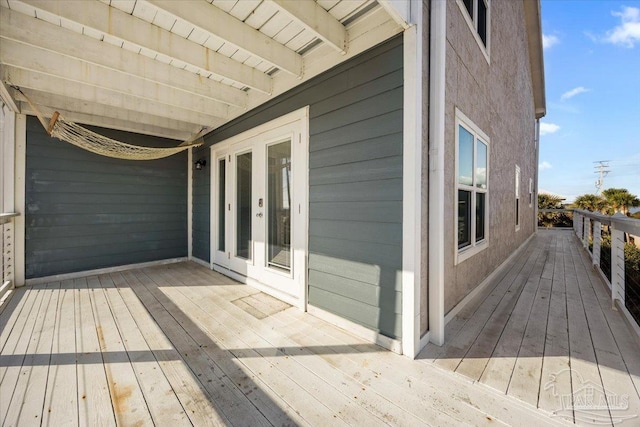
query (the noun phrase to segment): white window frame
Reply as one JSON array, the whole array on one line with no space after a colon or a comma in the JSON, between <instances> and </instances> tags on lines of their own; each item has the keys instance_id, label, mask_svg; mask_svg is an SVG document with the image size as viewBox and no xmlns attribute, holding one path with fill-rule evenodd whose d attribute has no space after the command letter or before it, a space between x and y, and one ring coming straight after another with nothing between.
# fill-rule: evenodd
<instances>
[{"instance_id":1,"label":"white window frame","mask_svg":"<svg viewBox=\"0 0 640 427\"><path fill-rule=\"evenodd\" d=\"M491 37L490 33L491 23L491 0L473 0L473 16L470 15L464 4L463 0L455 0L459 8L481 51L487 62L490 64L490 43ZM482 1L486 6L487 15L486 18L486 47L477 31L478 16L477 18L478 10L477 4Z\"/></svg>"},{"instance_id":2,"label":"white window frame","mask_svg":"<svg viewBox=\"0 0 640 427\"><path fill-rule=\"evenodd\" d=\"M454 200L455 200L453 212L454 224L454 235L455 263L456 265L466 260L489 247L490 238L489 227L490 205L489 201L490 195L490 140L488 136L463 113L456 108L455 127L455 173ZM474 177L472 186L459 183L459 128L461 125L474 136L474 142L473 149L474 153L473 170ZM471 201L471 208L470 229L471 245L458 249L458 190L464 190L472 192ZM487 184L486 189L478 189L475 185L476 155L478 138L487 146L487 169L486 174ZM476 201L476 193L485 193L485 212L484 223L485 235L483 239L477 243L475 239L476 223L475 217Z\"/></svg>"},{"instance_id":3,"label":"white window frame","mask_svg":"<svg viewBox=\"0 0 640 427\"><path fill-rule=\"evenodd\" d=\"M521 172L520 168L517 164L515 167L515 199L516 203L515 216L515 231L520 231L520 213L522 209L520 198L520 182Z\"/></svg>"}]
</instances>

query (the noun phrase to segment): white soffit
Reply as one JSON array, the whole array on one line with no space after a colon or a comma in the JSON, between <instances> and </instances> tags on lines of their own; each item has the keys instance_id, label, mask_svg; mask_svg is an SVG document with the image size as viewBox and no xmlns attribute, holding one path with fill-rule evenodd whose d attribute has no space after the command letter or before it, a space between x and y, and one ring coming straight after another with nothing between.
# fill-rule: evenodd
<instances>
[{"instance_id":1,"label":"white soffit","mask_svg":"<svg viewBox=\"0 0 640 427\"><path fill-rule=\"evenodd\" d=\"M19 87L46 116L57 110L70 119L77 122L185 140L204 128L214 129L297 85L401 32L403 28L374 0L310 0L293 2L281 0L55 0L0 0L0 77L16 104L27 114L34 113L23 96L12 87Z\"/></svg>"}]
</instances>

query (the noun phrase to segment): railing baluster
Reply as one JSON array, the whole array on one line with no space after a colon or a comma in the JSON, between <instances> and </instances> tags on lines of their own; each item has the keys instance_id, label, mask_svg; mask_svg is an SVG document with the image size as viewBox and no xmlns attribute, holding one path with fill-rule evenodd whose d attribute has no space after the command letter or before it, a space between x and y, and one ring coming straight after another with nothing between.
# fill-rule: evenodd
<instances>
[{"instance_id":1,"label":"railing baluster","mask_svg":"<svg viewBox=\"0 0 640 427\"><path fill-rule=\"evenodd\" d=\"M587 217L583 218L583 228L582 239L583 247L587 249L588 250L590 223L591 219Z\"/></svg>"},{"instance_id":2,"label":"railing baluster","mask_svg":"<svg viewBox=\"0 0 640 427\"><path fill-rule=\"evenodd\" d=\"M599 268L600 263L601 235L601 222L596 220L593 227L593 240L592 261L593 265Z\"/></svg>"},{"instance_id":3,"label":"railing baluster","mask_svg":"<svg viewBox=\"0 0 640 427\"><path fill-rule=\"evenodd\" d=\"M611 266L612 270L611 274L612 290L612 304L615 309L615 299L620 301L622 306L624 307L625 295L625 270L624 241L624 233L620 230L616 229L616 224L612 222L611 229Z\"/></svg>"}]
</instances>

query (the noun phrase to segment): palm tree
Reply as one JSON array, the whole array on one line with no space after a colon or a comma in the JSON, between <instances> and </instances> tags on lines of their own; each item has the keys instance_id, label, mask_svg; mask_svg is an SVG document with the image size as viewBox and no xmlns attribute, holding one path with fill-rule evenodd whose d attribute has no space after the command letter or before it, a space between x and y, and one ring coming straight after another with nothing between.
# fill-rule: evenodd
<instances>
[{"instance_id":1,"label":"palm tree","mask_svg":"<svg viewBox=\"0 0 640 427\"><path fill-rule=\"evenodd\" d=\"M538 194L538 209L562 209L562 203L563 199L561 197L549 194Z\"/></svg>"},{"instance_id":2,"label":"palm tree","mask_svg":"<svg viewBox=\"0 0 640 427\"><path fill-rule=\"evenodd\" d=\"M570 227L572 223L571 218L563 211L559 211L557 212L540 212L538 216L538 226L551 227ZM538 194L538 209L556 209L560 210L564 209L562 202L564 199L560 197L548 194Z\"/></svg>"},{"instance_id":3,"label":"palm tree","mask_svg":"<svg viewBox=\"0 0 640 427\"><path fill-rule=\"evenodd\" d=\"M617 188L611 188L603 191L603 195L609 207L610 214L618 212L628 215L630 207L635 207L640 206L640 199L636 196L630 193L627 189Z\"/></svg>"},{"instance_id":4,"label":"palm tree","mask_svg":"<svg viewBox=\"0 0 640 427\"><path fill-rule=\"evenodd\" d=\"M578 196L573 203L574 207L581 209L586 210L593 212L601 212L605 209L606 205L606 201L603 197L593 194L583 194L585 195Z\"/></svg>"}]
</instances>

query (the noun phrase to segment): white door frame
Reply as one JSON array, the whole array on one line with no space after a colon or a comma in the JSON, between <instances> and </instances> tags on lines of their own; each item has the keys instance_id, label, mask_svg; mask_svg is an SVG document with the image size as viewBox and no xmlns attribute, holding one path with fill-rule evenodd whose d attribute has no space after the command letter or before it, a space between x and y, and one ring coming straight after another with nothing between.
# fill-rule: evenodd
<instances>
[{"instance_id":1,"label":"white door frame","mask_svg":"<svg viewBox=\"0 0 640 427\"><path fill-rule=\"evenodd\" d=\"M308 212L308 181L309 107L307 106L234 136L211 146L211 159L214 164L211 168L211 211L210 215L211 227L211 266L215 270L259 289L306 311L307 297ZM230 202L234 192L230 190L230 177L235 177L233 157L238 150L234 149L248 141L253 141L254 161L266 162L265 154L268 146L278 141L287 131L292 133L292 169L294 202L291 207L292 217L291 231L292 267L292 274L277 272L262 265L264 256L254 248L251 265L247 265L247 273L234 271L230 263L221 262L224 254L218 251L218 161L226 155L226 178L227 182L226 203ZM266 194L254 195L252 212L254 236L258 227L266 225L266 216L256 219L257 197L266 198ZM287 293L268 284L281 279L295 282L295 291ZM225 223L227 259L231 257L229 253L232 235L228 219ZM254 189L264 184L266 177L253 175ZM227 162L230 154L232 158L232 163ZM276 131L284 127L284 132Z\"/></svg>"}]
</instances>

